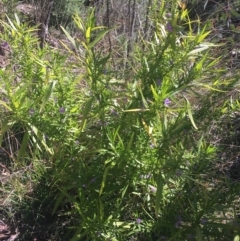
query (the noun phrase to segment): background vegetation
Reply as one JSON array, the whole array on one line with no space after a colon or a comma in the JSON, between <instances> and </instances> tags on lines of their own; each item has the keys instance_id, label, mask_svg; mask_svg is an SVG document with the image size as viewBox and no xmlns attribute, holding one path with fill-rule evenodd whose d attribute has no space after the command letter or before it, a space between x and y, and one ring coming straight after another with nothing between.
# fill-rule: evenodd
<instances>
[{"instance_id":1,"label":"background vegetation","mask_svg":"<svg viewBox=\"0 0 240 241\"><path fill-rule=\"evenodd\" d=\"M239 87L238 54L238 1L191 1L187 2L150 0L146 1L129 0L113 1L27 1L23 3L13 1L3 1L1 6L0 85L0 139L1 221L0 237L13 240L110 240L115 241L156 240L239 240L239 176L240 172L239 153Z\"/></svg>"}]
</instances>

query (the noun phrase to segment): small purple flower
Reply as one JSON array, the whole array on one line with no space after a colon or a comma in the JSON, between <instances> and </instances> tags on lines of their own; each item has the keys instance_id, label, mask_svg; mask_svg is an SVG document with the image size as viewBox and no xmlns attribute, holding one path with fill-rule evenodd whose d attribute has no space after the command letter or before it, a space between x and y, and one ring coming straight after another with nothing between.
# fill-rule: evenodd
<instances>
[{"instance_id":1,"label":"small purple flower","mask_svg":"<svg viewBox=\"0 0 240 241\"><path fill-rule=\"evenodd\" d=\"M59 111L62 115L65 111L65 108L63 107L62 106L59 110Z\"/></svg>"},{"instance_id":2,"label":"small purple flower","mask_svg":"<svg viewBox=\"0 0 240 241\"><path fill-rule=\"evenodd\" d=\"M192 193L194 193L196 191L196 187L194 187L189 191Z\"/></svg>"},{"instance_id":3,"label":"small purple flower","mask_svg":"<svg viewBox=\"0 0 240 241\"><path fill-rule=\"evenodd\" d=\"M98 123L100 126L105 126L109 124L109 122L101 120L99 120Z\"/></svg>"},{"instance_id":4,"label":"small purple flower","mask_svg":"<svg viewBox=\"0 0 240 241\"><path fill-rule=\"evenodd\" d=\"M167 97L164 101L164 105L167 106L169 106L171 104L171 100L168 98Z\"/></svg>"},{"instance_id":5,"label":"small purple flower","mask_svg":"<svg viewBox=\"0 0 240 241\"><path fill-rule=\"evenodd\" d=\"M7 49L9 48L9 44L5 41L1 44L1 48L2 47L6 49Z\"/></svg>"},{"instance_id":6,"label":"small purple flower","mask_svg":"<svg viewBox=\"0 0 240 241\"><path fill-rule=\"evenodd\" d=\"M161 79L157 79L156 82L157 87L159 87L163 84L162 83Z\"/></svg>"},{"instance_id":7,"label":"small purple flower","mask_svg":"<svg viewBox=\"0 0 240 241\"><path fill-rule=\"evenodd\" d=\"M155 147L155 146L152 142L150 145L151 150L152 149L156 148Z\"/></svg>"},{"instance_id":8,"label":"small purple flower","mask_svg":"<svg viewBox=\"0 0 240 241\"><path fill-rule=\"evenodd\" d=\"M182 190L181 192L180 190L177 194L178 197L181 197L183 194Z\"/></svg>"},{"instance_id":9,"label":"small purple flower","mask_svg":"<svg viewBox=\"0 0 240 241\"><path fill-rule=\"evenodd\" d=\"M177 228L179 228L181 225L181 221L177 221L174 226Z\"/></svg>"},{"instance_id":10,"label":"small purple flower","mask_svg":"<svg viewBox=\"0 0 240 241\"><path fill-rule=\"evenodd\" d=\"M9 44L5 41L1 44L1 46L3 49L4 50L8 52L12 52L11 51ZM6 54L5 52L4 55Z\"/></svg>"},{"instance_id":11,"label":"small purple flower","mask_svg":"<svg viewBox=\"0 0 240 241\"><path fill-rule=\"evenodd\" d=\"M186 129L183 129L184 134L185 133L188 133L189 131L189 130L185 128Z\"/></svg>"},{"instance_id":12,"label":"small purple flower","mask_svg":"<svg viewBox=\"0 0 240 241\"><path fill-rule=\"evenodd\" d=\"M150 187L151 192L155 193L157 190L157 188L155 187Z\"/></svg>"},{"instance_id":13,"label":"small purple flower","mask_svg":"<svg viewBox=\"0 0 240 241\"><path fill-rule=\"evenodd\" d=\"M136 219L137 224L139 224L143 221L139 218Z\"/></svg>"},{"instance_id":14,"label":"small purple flower","mask_svg":"<svg viewBox=\"0 0 240 241\"><path fill-rule=\"evenodd\" d=\"M202 218L200 222L203 226L205 224L209 221L205 218Z\"/></svg>"},{"instance_id":15,"label":"small purple flower","mask_svg":"<svg viewBox=\"0 0 240 241\"><path fill-rule=\"evenodd\" d=\"M30 108L29 111L29 115L32 116L35 112L36 111L32 108Z\"/></svg>"},{"instance_id":16,"label":"small purple flower","mask_svg":"<svg viewBox=\"0 0 240 241\"><path fill-rule=\"evenodd\" d=\"M8 100L5 96L4 98L3 96L2 101L7 102L8 102Z\"/></svg>"},{"instance_id":17,"label":"small purple flower","mask_svg":"<svg viewBox=\"0 0 240 241\"><path fill-rule=\"evenodd\" d=\"M112 109L111 111L111 115L118 116L118 114L116 110Z\"/></svg>"},{"instance_id":18,"label":"small purple flower","mask_svg":"<svg viewBox=\"0 0 240 241\"><path fill-rule=\"evenodd\" d=\"M94 183L96 181L96 177L95 177L91 179L90 182L90 183Z\"/></svg>"},{"instance_id":19,"label":"small purple flower","mask_svg":"<svg viewBox=\"0 0 240 241\"><path fill-rule=\"evenodd\" d=\"M166 31L171 32L173 31L173 27L169 21L166 26Z\"/></svg>"},{"instance_id":20,"label":"small purple flower","mask_svg":"<svg viewBox=\"0 0 240 241\"><path fill-rule=\"evenodd\" d=\"M76 145L79 145L80 142L77 140L75 142Z\"/></svg>"},{"instance_id":21,"label":"small purple flower","mask_svg":"<svg viewBox=\"0 0 240 241\"><path fill-rule=\"evenodd\" d=\"M195 237L191 234L188 234L187 238L188 236L188 240L193 240L194 238Z\"/></svg>"},{"instance_id":22,"label":"small purple flower","mask_svg":"<svg viewBox=\"0 0 240 241\"><path fill-rule=\"evenodd\" d=\"M104 76L105 75L107 74L107 70L105 68L103 71Z\"/></svg>"},{"instance_id":23,"label":"small purple flower","mask_svg":"<svg viewBox=\"0 0 240 241\"><path fill-rule=\"evenodd\" d=\"M232 223L232 225L236 227L237 226L239 226L239 222L237 220L233 220Z\"/></svg>"},{"instance_id":24,"label":"small purple flower","mask_svg":"<svg viewBox=\"0 0 240 241\"><path fill-rule=\"evenodd\" d=\"M182 170L178 169L176 172L176 176L178 176L178 177L182 176L183 172Z\"/></svg>"},{"instance_id":25,"label":"small purple flower","mask_svg":"<svg viewBox=\"0 0 240 241\"><path fill-rule=\"evenodd\" d=\"M178 216L177 221L174 226L177 228L179 228L180 227L182 223L182 219L181 216Z\"/></svg>"},{"instance_id":26,"label":"small purple flower","mask_svg":"<svg viewBox=\"0 0 240 241\"><path fill-rule=\"evenodd\" d=\"M13 71L16 72L17 71L19 67L15 64L14 66L13 64ZM34 81L33 80L33 82L34 82Z\"/></svg>"},{"instance_id":27,"label":"small purple flower","mask_svg":"<svg viewBox=\"0 0 240 241\"><path fill-rule=\"evenodd\" d=\"M166 12L166 17L169 18L173 15L169 12L167 14Z\"/></svg>"}]
</instances>

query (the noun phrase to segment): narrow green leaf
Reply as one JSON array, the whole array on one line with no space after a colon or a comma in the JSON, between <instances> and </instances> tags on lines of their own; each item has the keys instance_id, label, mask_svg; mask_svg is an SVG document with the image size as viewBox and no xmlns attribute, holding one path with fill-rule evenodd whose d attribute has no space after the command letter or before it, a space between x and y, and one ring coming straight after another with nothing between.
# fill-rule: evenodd
<instances>
[{"instance_id":1,"label":"narrow green leaf","mask_svg":"<svg viewBox=\"0 0 240 241\"><path fill-rule=\"evenodd\" d=\"M197 40L197 43L201 43L210 33L210 32L210 31L203 34L200 35Z\"/></svg>"},{"instance_id":2,"label":"narrow green leaf","mask_svg":"<svg viewBox=\"0 0 240 241\"><path fill-rule=\"evenodd\" d=\"M0 100L0 104L1 104L7 109L10 111L12 111L12 108L5 103L4 101Z\"/></svg>"},{"instance_id":3,"label":"narrow green leaf","mask_svg":"<svg viewBox=\"0 0 240 241\"><path fill-rule=\"evenodd\" d=\"M125 112L145 112L151 110L149 109L130 109L128 110L123 111Z\"/></svg>"},{"instance_id":4,"label":"narrow green leaf","mask_svg":"<svg viewBox=\"0 0 240 241\"><path fill-rule=\"evenodd\" d=\"M209 48L209 46L200 46L202 47L197 47L197 48L189 52L188 55L193 55L203 51Z\"/></svg>"},{"instance_id":5,"label":"narrow green leaf","mask_svg":"<svg viewBox=\"0 0 240 241\"><path fill-rule=\"evenodd\" d=\"M85 27L83 22L81 18L76 14L73 16L73 19L79 29L83 32L85 32Z\"/></svg>"},{"instance_id":6,"label":"narrow green leaf","mask_svg":"<svg viewBox=\"0 0 240 241\"><path fill-rule=\"evenodd\" d=\"M197 83L199 84L196 85L202 86L208 89L220 92L224 93L225 92L226 94L227 91L222 90L214 88L206 84Z\"/></svg>"},{"instance_id":7,"label":"narrow green leaf","mask_svg":"<svg viewBox=\"0 0 240 241\"><path fill-rule=\"evenodd\" d=\"M73 203L76 203L76 201L74 197L70 195L63 189L59 187L60 188L58 188L65 197L67 197L68 200Z\"/></svg>"},{"instance_id":8,"label":"narrow green leaf","mask_svg":"<svg viewBox=\"0 0 240 241\"><path fill-rule=\"evenodd\" d=\"M105 168L102 181L101 186L99 193L99 197L101 195L105 186L107 175L111 167L111 164L109 165Z\"/></svg>"},{"instance_id":9,"label":"narrow green leaf","mask_svg":"<svg viewBox=\"0 0 240 241\"><path fill-rule=\"evenodd\" d=\"M80 224L80 226L76 231L73 237L70 241L77 241L81 240L84 236L86 236L88 230L86 230L83 232L82 232L81 236L80 234L83 229L83 228Z\"/></svg>"},{"instance_id":10,"label":"narrow green leaf","mask_svg":"<svg viewBox=\"0 0 240 241\"><path fill-rule=\"evenodd\" d=\"M44 139L43 134L41 134L41 132L34 126L30 125L31 129L36 136L37 136L38 140L43 146L47 152L51 155L53 155L53 150L48 147Z\"/></svg>"},{"instance_id":11,"label":"narrow green leaf","mask_svg":"<svg viewBox=\"0 0 240 241\"><path fill-rule=\"evenodd\" d=\"M86 31L85 36L88 44L90 42L91 34L91 27L88 27Z\"/></svg>"},{"instance_id":12,"label":"narrow green leaf","mask_svg":"<svg viewBox=\"0 0 240 241\"><path fill-rule=\"evenodd\" d=\"M122 228L126 228L127 229L131 228L130 224L129 224L125 222L113 222L113 224L115 227Z\"/></svg>"},{"instance_id":13,"label":"narrow green leaf","mask_svg":"<svg viewBox=\"0 0 240 241\"><path fill-rule=\"evenodd\" d=\"M15 122L12 122L8 119L6 119L1 122L0 137L0 146L2 145L4 134L13 126Z\"/></svg>"},{"instance_id":14,"label":"narrow green leaf","mask_svg":"<svg viewBox=\"0 0 240 241\"><path fill-rule=\"evenodd\" d=\"M94 47L103 37L104 39L104 37L107 33L113 29L114 29L113 27L112 29L104 30L98 33L98 36L95 38L94 39L89 45L89 47L90 49Z\"/></svg>"},{"instance_id":15,"label":"narrow green leaf","mask_svg":"<svg viewBox=\"0 0 240 241\"><path fill-rule=\"evenodd\" d=\"M196 229L197 241L203 241L203 237L202 234L200 227L197 227Z\"/></svg>"},{"instance_id":16,"label":"narrow green leaf","mask_svg":"<svg viewBox=\"0 0 240 241\"><path fill-rule=\"evenodd\" d=\"M235 236L233 241L240 241L240 236L238 235Z\"/></svg>"},{"instance_id":17,"label":"narrow green leaf","mask_svg":"<svg viewBox=\"0 0 240 241\"><path fill-rule=\"evenodd\" d=\"M76 49L76 44L75 40L74 40L63 26L60 26L64 33L72 44L73 44L73 45Z\"/></svg>"},{"instance_id":18,"label":"narrow green leaf","mask_svg":"<svg viewBox=\"0 0 240 241\"><path fill-rule=\"evenodd\" d=\"M202 58L195 66L195 68L197 71L202 70L203 62L204 62Z\"/></svg>"},{"instance_id":19,"label":"narrow green leaf","mask_svg":"<svg viewBox=\"0 0 240 241\"><path fill-rule=\"evenodd\" d=\"M8 16L6 15L7 18L9 23L11 26L13 30L17 31L16 27L15 26Z\"/></svg>"},{"instance_id":20,"label":"narrow green leaf","mask_svg":"<svg viewBox=\"0 0 240 241\"><path fill-rule=\"evenodd\" d=\"M87 101L84 109L82 118L81 123L79 130L81 133L84 128L86 123L86 121L87 117L91 109L92 104L94 99L94 97L91 98Z\"/></svg>"},{"instance_id":21,"label":"narrow green leaf","mask_svg":"<svg viewBox=\"0 0 240 241\"><path fill-rule=\"evenodd\" d=\"M161 172L162 171L160 171L157 178L157 189L156 193L155 206L155 214L158 219L159 208L160 210L160 204L162 200L163 192L163 178Z\"/></svg>"},{"instance_id":22,"label":"narrow green leaf","mask_svg":"<svg viewBox=\"0 0 240 241\"><path fill-rule=\"evenodd\" d=\"M164 119L162 125L162 129L164 134L165 133L166 134L168 130L168 116L166 112L164 114Z\"/></svg>"},{"instance_id":23,"label":"narrow green leaf","mask_svg":"<svg viewBox=\"0 0 240 241\"><path fill-rule=\"evenodd\" d=\"M20 21L18 16L15 12L14 15L18 26L20 26Z\"/></svg>"},{"instance_id":24,"label":"narrow green leaf","mask_svg":"<svg viewBox=\"0 0 240 241\"><path fill-rule=\"evenodd\" d=\"M61 192L57 199L52 212L52 215L55 214L55 213L59 206L62 202L64 197L64 194Z\"/></svg>"},{"instance_id":25,"label":"narrow green leaf","mask_svg":"<svg viewBox=\"0 0 240 241\"><path fill-rule=\"evenodd\" d=\"M40 111L41 113L44 108L51 95L56 84L56 81L52 81L48 87L46 88L44 96L42 102L42 104L40 108Z\"/></svg>"},{"instance_id":26,"label":"narrow green leaf","mask_svg":"<svg viewBox=\"0 0 240 241\"><path fill-rule=\"evenodd\" d=\"M23 157L26 151L27 146L29 142L29 132L27 131L25 131L23 139L18 153L17 160L18 162L22 156Z\"/></svg>"},{"instance_id":27,"label":"narrow green leaf","mask_svg":"<svg viewBox=\"0 0 240 241\"><path fill-rule=\"evenodd\" d=\"M107 27L103 26L97 26L93 28L92 27L92 31L103 29L107 29ZM109 30L108 29L108 31L109 31Z\"/></svg>"},{"instance_id":28,"label":"narrow green leaf","mask_svg":"<svg viewBox=\"0 0 240 241\"><path fill-rule=\"evenodd\" d=\"M101 200L99 198L99 211L100 219L103 220L104 220L104 206Z\"/></svg>"},{"instance_id":29,"label":"narrow green leaf","mask_svg":"<svg viewBox=\"0 0 240 241\"><path fill-rule=\"evenodd\" d=\"M129 183L123 190L121 194L121 195L122 201L124 197L127 190L129 186Z\"/></svg>"},{"instance_id":30,"label":"narrow green leaf","mask_svg":"<svg viewBox=\"0 0 240 241\"><path fill-rule=\"evenodd\" d=\"M190 103L187 98L185 98L187 105L187 109L190 120L193 126L196 130L198 129L194 121L191 109L191 107Z\"/></svg>"},{"instance_id":31,"label":"narrow green leaf","mask_svg":"<svg viewBox=\"0 0 240 241\"><path fill-rule=\"evenodd\" d=\"M127 147L128 152L131 148L133 140L134 134L135 133L132 133L129 141Z\"/></svg>"},{"instance_id":32,"label":"narrow green leaf","mask_svg":"<svg viewBox=\"0 0 240 241\"><path fill-rule=\"evenodd\" d=\"M231 15L229 16L233 16L239 18L240 16L240 14L236 11L235 10L235 9L231 7L230 9L230 13Z\"/></svg>"},{"instance_id":33,"label":"narrow green leaf","mask_svg":"<svg viewBox=\"0 0 240 241\"><path fill-rule=\"evenodd\" d=\"M151 89L155 100L157 101L159 98L159 97L153 86L154 85L151 85Z\"/></svg>"},{"instance_id":34,"label":"narrow green leaf","mask_svg":"<svg viewBox=\"0 0 240 241\"><path fill-rule=\"evenodd\" d=\"M77 57L73 51L63 42L60 40L60 42L64 47L64 48L68 50L69 53L75 55L75 57Z\"/></svg>"}]
</instances>

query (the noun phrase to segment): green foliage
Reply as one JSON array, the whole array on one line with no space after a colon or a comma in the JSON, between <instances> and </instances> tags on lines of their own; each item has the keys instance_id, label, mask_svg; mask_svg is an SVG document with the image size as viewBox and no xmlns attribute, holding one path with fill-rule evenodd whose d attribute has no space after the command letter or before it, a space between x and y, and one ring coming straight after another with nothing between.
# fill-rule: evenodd
<instances>
[{"instance_id":1,"label":"green foliage","mask_svg":"<svg viewBox=\"0 0 240 241\"><path fill-rule=\"evenodd\" d=\"M216 190L209 186L215 185L207 183L211 175L208 171L212 160L216 154L216 148L205 142L203 136L199 135L199 140L193 140L192 135L198 136L197 130L203 128L206 123L201 123L201 119L210 113L204 111L204 105L192 108L188 98L198 98L194 89L201 87L201 91L206 91L206 96L202 101L210 107L210 102L206 102L213 92L218 91L218 86L211 87L216 79L201 81L199 77L208 71L217 62L211 61L205 49L215 46L203 41L209 33L203 29L199 34L195 35L191 32L187 36L181 35L181 42L177 41L179 33L176 25L178 17L176 13L173 18L156 22L155 39L150 43L144 42L146 52L137 51L135 58L140 64L136 73L136 81L122 88L121 92L128 93L127 105L122 105L114 102L117 96L107 94L102 86L101 75L97 70L102 68L100 59L96 61L94 51L88 52L90 28L84 27L81 18L75 19L79 28L86 35L86 41L83 45L86 51L85 62L87 69L87 77L90 81L91 90L97 101L90 99L92 108L87 107L87 112L101 121L101 125L94 129L95 133L89 135L98 135L101 141L92 146L90 151L87 150L85 155L90 159L86 166L85 157L77 156L70 175L64 170L66 181L66 188L59 187L61 193L56 204L55 210L63 201L65 196L73 205L72 214L78 214L81 221L72 240L97 239L125 240L129 237L139 236L151 239L164 237L168 240L188 240L190 236L195 236L197 240L201 240L205 237L229 236L233 227L227 223L224 227L215 216L216 210L223 211L226 201L221 191L222 185L226 185L223 179ZM118 120L114 122L112 117L106 122L109 106L118 110ZM89 131L86 130L78 143L85 143ZM203 110L201 118L196 114ZM96 105L102 107L95 112ZM201 178L203 172L205 176L205 180ZM104 35L100 33L98 39ZM86 121L86 114L82 118Z\"/></svg>"},{"instance_id":2,"label":"green foliage","mask_svg":"<svg viewBox=\"0 0 240 241\"><path fill-rule=\"evenodd\" d=\"M235 209L240 187L223 174L217 173L216 167L221 150L210 135L213 123L218 119L239 109L239 101L222 100L237 83L239 77L232 78L223 76L227 71L222 69L216 70L218 60L210 58L210 51L221 46L207 41L210 32L199 24L197 34L191 29L192 24L187 12L177 10L177 1L163 2L159 5L154 0L149 14L154 31L151 41L142 38L141 45L136 43L131 58L132 68L131 79L118 79L117 74L111 70L110 55L104 55L99 48L110 30L96 25L93 8L85 21L77 13L72 17L82 37L79 39L72 36L67 29L61 27L74 49L62 41L63 46L68 50L70 57L74 59L74 64L60 52L52 49L47 45L41 50L36 35L36 30L20 23L18 18L2 23L5 29L1 36L4 40L3 47L9 52L5 56L7 63L0 71L0 120L1 125L0 144L8 152L16 169L31 163L35 169L29 174L37 185L43 179L48 184L49 192L44 199L44 204L52 198L55 202L52 213L72 220L68 227L71 237L64 238L72 241L79 240L218 240L238 240L239 228ZM7 139L10 133L14 136L16 145L8 146ZM21 190L19 195L12 196L13 201L21 199L27 194ZM17 190L20 185L9 181L9 185ZM183 29L180 25L187 22L189 29ZM16 129L21 129L22 137L17 136ZM78 74L73 74L73 69L78 68Z\"/></svg>"},{"instance_id":3,"label":"green foliage","mask_svg":"<svg viewBox=\"0 0 240 241\"><path fill-rule=\"evenodd\" d=\"M61 25L67 27L71 27L72 23L72 15L73 13L80 14L81 11L84 5L83 4L84 1L82 0L60 0L56 1L55 1L53 5L52 20L51 25L54 26L58 27Z\"/></svg>"}]
</instances>

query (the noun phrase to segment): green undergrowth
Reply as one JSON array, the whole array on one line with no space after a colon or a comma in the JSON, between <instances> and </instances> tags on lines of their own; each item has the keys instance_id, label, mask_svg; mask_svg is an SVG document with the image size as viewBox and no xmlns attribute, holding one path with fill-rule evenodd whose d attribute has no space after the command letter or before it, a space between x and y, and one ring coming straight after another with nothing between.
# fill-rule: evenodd
<instances>
[{"instance_id":1,"label":"green undergrowth","mask_svg":"<svg viewBox=\"0 0 240 241\"><path fill-rule=\"evenodd\" d=\"M42 238L46 240L141 240L238 240L239 231L238 206L239 185L237 181L227 174L230 169L220 170L218 165L229 161L224 155L223 144L230 145L223 137L228 127L230 137L234 127L230 126L239 108L239 102L230 93L238 88L238 74L227 76L227 69L218 67L220 59L211 57L210 52L223 46L207 42L209 34L205 27L200 25L197 33L192 30L187 10L179 12L175 0L168 5L163 1L158 10L154 4L149 16L155 30L151 41L147 41L142 37L141 45L136 44L128 61L131 68L131 76L127 79L119 79L119 74L111 70L111 54L103 55L98 44L105 41L110 30L105 27L95 25L94 10L89 11L88 19L84 20L78 15L72 16L78 30L84 38L79 39L72 36L62 27L63 31L69 40L69 44L61 43L68 53L52 48L47 44L40 49L35 27L30 28L19 21L18 17L1 23L4 27L1 37L1 48L5 51L2 56L6 63L0 70L0 126L1 162L5 167L6 176L1 185L2 212L20 232L19 240L30 240ZM183 22L189 24L188 28L184 30L178 25ZM228 123L224 122L229 115L232 119Z\"/></svg>"}]
</instances>

